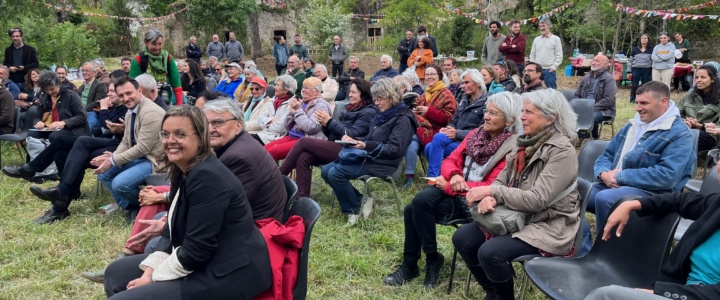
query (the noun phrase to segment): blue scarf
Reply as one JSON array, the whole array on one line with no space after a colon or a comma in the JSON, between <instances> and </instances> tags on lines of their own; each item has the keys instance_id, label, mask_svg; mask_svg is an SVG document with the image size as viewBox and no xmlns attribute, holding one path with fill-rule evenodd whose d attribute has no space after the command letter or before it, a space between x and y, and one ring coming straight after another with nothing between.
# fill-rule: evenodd
<instances>
[{"instance_id":1,"label":"blue scarf","mask_svg":"<svg viewBox=\"0 0 720 300\"><path fill-rule=\"evenodd\" d=\"M265 98L265 93L263 93L260 97L256 98L252 98L251 102L249 104L247 109L246 110L244 118L246 122L247 121L249 120L253 110L257 105L258 102Z\"/></svg>"},{"instance_id":2,"label":"blue scarf","mask_svg":"<svg viewBox=\"0 0 720 300\"><path fill-rule=\"evenodd\" d=\"M401 109L406 107L406 105L402 102L399 103L399 104L377 115L374 120L375 125L381 125L388 121Z\"/></svg>"}]
</instances>

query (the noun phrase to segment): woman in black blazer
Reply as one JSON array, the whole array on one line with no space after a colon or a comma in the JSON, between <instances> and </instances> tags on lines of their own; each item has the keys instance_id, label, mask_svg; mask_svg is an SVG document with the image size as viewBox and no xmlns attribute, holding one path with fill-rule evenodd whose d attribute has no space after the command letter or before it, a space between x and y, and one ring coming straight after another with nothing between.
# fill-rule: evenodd
<instances>
[{"instance_id":1,"label":"woman in black blazer","mask_svg":"<svg viewBox=\"0 0 720 300\"><path fill-rule=\"evenodd\" d=\"M188 106L181 106L170 109L164 119L160 135L165 153L161 159L172 177L171 206L168 213L168 220L155 253L131 256L112 263L105 271L105 292L108 297L114 299L249 299L270 288L272 280L268 250L261 232L255 227L250 206L241 183L234 174L217 159L209 144L208 120L199 108Z\"/></svg>"}]
</instances>

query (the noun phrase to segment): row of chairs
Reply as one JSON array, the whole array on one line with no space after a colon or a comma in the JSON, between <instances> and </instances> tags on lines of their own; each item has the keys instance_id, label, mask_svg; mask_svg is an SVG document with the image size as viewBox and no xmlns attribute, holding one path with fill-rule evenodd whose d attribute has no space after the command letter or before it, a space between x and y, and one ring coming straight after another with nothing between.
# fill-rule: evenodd
<instances>
[{"instance_id":1,"label":"row of chairs","mask_svg":"<svg viewBox=\"0 0 720 300\"><path fill-rule=\"evenodd\" d=\"M16 106L14 110L14 119L13 121L15 132L10 134L4 134L0 135L0 169L2 166L2 142L9 142L14 144L18 151L19 156L22 158L23 156L23 151L25 154L25 158L27 161L28 152L27 154L27 149L22 142L26 139L30 129L32 128L32 120L34 115L29 111L24 114L25 118L23 121L21 118L21 112L20 108Z\"/></svg>"},{"instance_id":2,"label":"row of chairs","mask_svg":"<svg viewBox=\"0 0 720 300\"><path fill-rule=\"evenodd\" d=\"M578 116L576 129L578 133L583 133L590 134L594 126L594 116L593 111L595 100L593 99L587 99L575 98L574 93L575 95L576 90L561 90L561 92ZM598 129L601 134L603 125L610 126L613 137L615 133L614 128L614 118L601 122Z\"/></svg>"}]
</instances>

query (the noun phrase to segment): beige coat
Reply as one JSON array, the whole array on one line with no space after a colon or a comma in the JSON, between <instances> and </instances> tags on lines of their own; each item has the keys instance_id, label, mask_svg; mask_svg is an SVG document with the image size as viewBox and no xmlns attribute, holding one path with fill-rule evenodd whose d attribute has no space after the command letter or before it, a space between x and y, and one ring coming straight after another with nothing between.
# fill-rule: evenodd
<instances>
[{"instance_id":1,"label":"beige coat","mask_svg":"<svg viewBox=\"0 0 720 300\"><path fill-rule=\"evenodd\" d=\"M245 121L245 127L246 131L252 134L258 133L263 130L265 126L259 122L259 117L269 109L272 109L273 102L273 98L267 97L260 101L257 105L252 111L249 119ZM245 111L245 107L247 103L243 104L243 111Z\"/></svg>"},{"instance_id":2,"label":"beige coat","mask_svg":"<svg viewBox=\"0 0 720 300\"><path fill-rule=\"evenodd\" d=\"M570 251L580 224L579 219L579 194L576 189L567 196L546 209L547 204L571 185L577 178L578 161L575 149L567 137L559 133L554 133L527 162L525 170L520 175L522 180L518 188L507 188L517 151L516 147L506 158L507 164L505 168L495 180L491 187L492 195L497 201L497 205L502 205L514 210L535 213L532 217L530 223L521 230L513 234L514 237L542 250L559 255L565 255Z\"/></svg>"},{"instance_id":3,"label":"beige coat","mask_svg":"<svg viewBox=\"0 0 720 300\"><path fill-rule=\"evenodd\" d=\"M163 118L166 112L161 107L157 105L150 99L143 97L138 104L138 110L136 118L135 127L131 128L132 110L128 110L125 116L125 130L122 140L113 154L113 160L119 167L140 158L144 157L152 163L154 172L164 166L159 165L158 160L163 151L162 144L159 136L162 126ZM131 140L130 131L134 132L136 144L131 146Z\"/></svg>"}]
</instances>

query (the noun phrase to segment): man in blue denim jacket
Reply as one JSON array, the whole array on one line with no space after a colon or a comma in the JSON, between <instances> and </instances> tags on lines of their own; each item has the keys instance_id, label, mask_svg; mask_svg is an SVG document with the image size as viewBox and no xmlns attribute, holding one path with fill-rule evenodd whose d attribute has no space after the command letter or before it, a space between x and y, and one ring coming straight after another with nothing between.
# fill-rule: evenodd
<instances>
[{"instance_id":1,"label":"man in blue denim jacket","mask_svg":"<svg viewBox=\"0 0 720 300\"><path fill-rule=\"evenodd\" d=\"M658 81L651 81L638 88L636 99L636 116L621 129L595 163L594 173L598 180L593 186L587 204L587 211L595 213L597 228L603 229L613 204L626 195L633 194L640 196L663 193L679 192L691 177L696 158L697 149L690 130L683 122L673 101L669 100L670 92L668 86ZM592 246L589 224L584 223L584 240L582 252L586 254Z\"/></svg>"}]
</instances>

